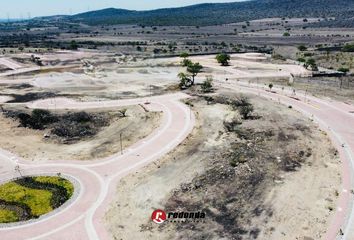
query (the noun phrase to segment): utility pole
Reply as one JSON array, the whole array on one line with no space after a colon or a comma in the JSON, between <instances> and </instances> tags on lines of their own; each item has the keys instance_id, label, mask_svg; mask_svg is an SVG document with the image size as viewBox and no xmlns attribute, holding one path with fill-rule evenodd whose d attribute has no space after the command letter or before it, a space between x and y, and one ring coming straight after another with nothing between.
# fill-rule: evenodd
<instances>
[{"instance_id":1,"label":"utility pole","mask_svg":"<svg viewBox=\"0 0 354 240\"><path fill-rule=\"evenodd\" d=\"M122 138L122 131L120 134L120 141L121 151L121 155L123 155L123 151Z\"/></svg>"},{"instance_id":2,"label":"utility pole","mask_svg":"<svg viewBox=\"0 0 354 240\"><path fill-rule=\"evenodd\" d=\"M22 175L21 170L19 165L16 165L15 167L15 171L19 173L22 178Z\"/></svg>"},{"instance_id":3,"label":"utility pole","mask_svg":"<svg viewBox=\"0 0 354 240\"><path fill-rule=\"evenodd\" d=\"M56 100L56 96L54 96L54 109L55 113L57 109Z\"/></svg>"}]
</instances>

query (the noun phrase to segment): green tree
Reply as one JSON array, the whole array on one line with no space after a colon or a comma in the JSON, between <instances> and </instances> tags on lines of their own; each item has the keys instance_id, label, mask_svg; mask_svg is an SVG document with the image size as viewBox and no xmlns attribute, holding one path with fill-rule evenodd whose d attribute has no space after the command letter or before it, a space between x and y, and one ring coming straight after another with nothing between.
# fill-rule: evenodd
<instances>
[{"instance_id":1,"label":"green tree","mask_svg":"<svg viewBox=\"0 0 354 240\"><path fill-rule=\"evenodd\" d=\"M221 53L217 55L216 58L217 62L221 64L223 66L228 66L229 64L230 59L230 55L229 55L225 53Z\"/></svg>"},{"instance_id":2,"label":"green tree","mask_svg":"<svg viewBox=\"0 0 354 240\"><path fill-rule=\"evenodd\" d=\"M191 64L187 66L187 70L189 74L190 73L192 77L191 85L194 85L195 79L196 76L200 73L203 68L203 67L200 63L196 62L198 63L191 63Z\"/></svg>"},{"instance_id":3,"label":"green tree","mask_svg":"<svg viewBox=\"0 0 354 240\"><path fill-rule=\"evenodd\" d=\"M312 67L310 68L314 71L317 71L318 69L315 59L311 58L309 58L304 65L307 70L309 66L310 67Z\"/></svg>"}]
</instances>

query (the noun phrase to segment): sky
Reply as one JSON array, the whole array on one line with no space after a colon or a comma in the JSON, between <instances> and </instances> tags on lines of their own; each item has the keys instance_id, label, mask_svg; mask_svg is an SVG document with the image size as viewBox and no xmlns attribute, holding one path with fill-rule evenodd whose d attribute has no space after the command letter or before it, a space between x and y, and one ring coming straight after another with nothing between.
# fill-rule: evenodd
<instances>
[{"instance_id":1,"label":"sky","mask_svg":"<svg viewBox=\"0 0 354 240\"><path fill-rule=\"evenodd\" d=\"M25 18L40 16L45 16L61 14L72 14L89 11L111 7L135 10L143 10L170 7L177 7L208 2L234 2L239 0L161 0L0 0L0 19L7 19L8 17L14 19Z\"/></svg>"}]
</instances>

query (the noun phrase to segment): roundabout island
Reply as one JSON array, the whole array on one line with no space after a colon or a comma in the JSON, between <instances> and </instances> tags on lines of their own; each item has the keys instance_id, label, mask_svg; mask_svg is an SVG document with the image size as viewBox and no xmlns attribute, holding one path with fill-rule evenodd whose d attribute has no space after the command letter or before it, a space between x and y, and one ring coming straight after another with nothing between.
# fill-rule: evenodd
<instances>
[{"instance_id":1,"label":"roundabout island","mask_svg":"<svg viewBox=\"0 0 354 240\"><path fill-rule=\"evenodd\" d=\"M69 200L74 195L74 186L72 182L58 174L58 176L26 176L10 180L0 185L0 226L3 224L18 224L39 218L50 213L59 208Z\"/></svg>"}]
</instances>

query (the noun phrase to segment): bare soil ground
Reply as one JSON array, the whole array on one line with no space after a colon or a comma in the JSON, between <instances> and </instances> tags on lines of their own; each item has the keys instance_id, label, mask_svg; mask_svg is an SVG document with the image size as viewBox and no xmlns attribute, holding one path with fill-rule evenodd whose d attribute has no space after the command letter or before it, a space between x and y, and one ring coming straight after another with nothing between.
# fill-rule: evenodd
<instances>
[{"instance_id":1,"label":"bare soil ground","mask_svg":"<svg viewBox=\"0 0 354 240\"><path fill-rule=\"evenodd\" d=\"M342 88L340 87L341 79L332 77L331 78L325 77L319 77L315 78L311 77L312 78L295 78L295 82L293 84L289 84L289 80L284 78L282 79L264 79L252 80L247 83L263 85L267 89L270 83L272 83L276 87L288 89L294 89L297 91L307 92L307 93L317 97L324 98L328 98L354 104L354 82L353 77L342 77Z\"/></svg>"},{"instance_id":2,"label":"bare soil ground","mask_svg":"<svg viewBox=\"0 0 354 240\"><path fill-rule=\"evenodd\" d=\"M69 144L52 137L48 138L43 137L48 134L48 130L35 130L27 128L19 127L19 122L0 114L0 126L2 130L0 137L0 146L4 149L13 152L26 159L34 161L49 160L64 160L68 159L73 160L90 160L110 156L120 151L120 133L122 133L123 139L122 143L123 149L127 147L150 134L155 128L159 126L160 117L160 113L154 112L147 112L139 106L127 107L127 117L119 117L118 109L107 109L106 111L98 110L90 110L89 112L97 114L102 113L112 116L109 125L103 128L95 135L91 137L82 139Z\"/></svg>"},{"instance_id":3,"label":"bare soil ground","mask_svg":"<svg viewBox=\"0 0 354 240\"><path fill-rule=\"evenodd\" d=\"M71 66L72 62L63 63L59 59L57 64L63 67L63 69L53 69L43 70L30 74L17 74L17 75L0 79L4 83L0 85L0 95L6 96L23 95L30 93L47 93L65 95L85 100L113 99L134 98L143 96L156 95L163 93L165 89L177 83L177 75L182 69L179 65L180 58L162 59L141 59L133 61L131 58L125 57L98 56L97 58L83 58L82 61L77 63L76 55L86 57L85 53L78 52L70 60L79 65L70 68L66 68ZM49 53L44 57L56 59L56 53L52 53L50 57ZM70 56L65 56L66 60ZM60 53L58 57L60 59Z\"/></svg>"},{"instance_id":4,"label":"bare soil ground","mask_svg":"<svg viewBox=\"0 0 354 240\"><path fill-rule=\"evenodd\" d=\"M106 216L107 225L115 239L281 239L320 239L326 229L336 203L340 181L340 163L335 151L326 135L315 126L310 120L304 119L300 113L269 101L250 96L255 108L254 118L247 120L241 120L239 113L228 105L225 97L236 98L236 94L222 89L221 96L213 96L214 100L210 105L201 97L189 101L197 115L198 125L190 136L179 147L159 161L123 179L117 188L116 198ZM206 221L202 223L169 223L159 226L151 222L150 217L153 210L159 208L168 211L203 211L207 213ZM225 123L234 123L235 128L227 128ZM241 121L241 125L236 124Z\"/></svg>"}]
</instances>

